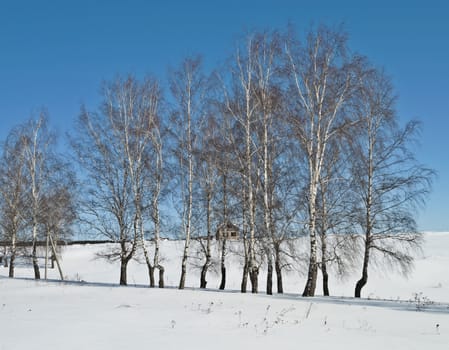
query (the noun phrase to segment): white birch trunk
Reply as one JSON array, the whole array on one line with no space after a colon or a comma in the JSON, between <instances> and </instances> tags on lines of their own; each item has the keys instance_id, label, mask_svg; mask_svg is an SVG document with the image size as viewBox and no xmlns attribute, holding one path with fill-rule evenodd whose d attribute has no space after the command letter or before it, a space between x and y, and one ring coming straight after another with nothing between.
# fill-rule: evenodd
<instances>
[{"instance_id":1,"label":"white birch trunk","mask_svg":"<svg viewBox=\"0 0 449 350\"><path fill-rule=\"evenodd\" d=\"M187 108L186 112L187 122L187 158L188 167L187 196L187 201L185 204L185 209L186 213L184 218L185 242L181 267L181 275L179 285L179 289L184 289L187 269L187 261L190 247L191 229L192 216L193 196L193 156L192 133L192 114L191 106L192 100L191 72L187 72L188 77L187 86Z\"/></svg>"},{"instance_id":2,"label":"white birch trunk","mask_svg":"<svg viewBox=\"0 0 449 350\"><path fill-rule=\"evenodd\" d=\"M162 157L160 137L158 137L157 140L153 138L153 144L156 150L157 163L156 170L156 187L153 193L152 208L152 217L154 228L154 238L155 248L154 253L153 266L159 270L159 279L158 284L159 288L164 288L164 267L160 263L160 225L159 202L159 198L161 190L162 176ZM159 132L156 133L159 135Z\"/></svg>"}]
</instances>

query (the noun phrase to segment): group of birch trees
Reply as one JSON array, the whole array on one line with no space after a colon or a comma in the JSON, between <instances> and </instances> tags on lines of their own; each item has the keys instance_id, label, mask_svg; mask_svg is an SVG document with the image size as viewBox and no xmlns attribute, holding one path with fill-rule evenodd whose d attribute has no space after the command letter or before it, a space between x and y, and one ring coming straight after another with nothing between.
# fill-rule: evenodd
<instances>
[{"instance_id":1,"label":"group of birch trees","mask_svg":"<svg viewBox=\"0 0 449 350\"><path fill-rule=\"evenodd\" d=\"M41 111L38 116L14 128L9 134L2 146L0 173L0 226L1 238L4 248L2 258L4 266L9 268L9 277L14 277L17 256L24 256L30 259L32 263L36 280L41 277L38 259L38 241L45 241L45 279L47 275L48 258L52 260L52 266L57 259L58 242L69 237L77 214L75 206L75 194L73 190L75 185L75 178L70 166L55 150L55 136L48 128L47 111ZM61 279L63 277L60 269Z\"/></svg>"},{"instance_id":2,"label":"group of birch trees","mask_svg":"<svg viewBox=\"0 0 449 350\"><path fill-rule=\"evenodd\" d=\"M76 127L76 132L71 139L72 146L82 167L84 176L80 183L84 191L81 203L81 223L84 228L118 243L116 247L104 253L105 258L120 261L120 284L127 284L127 265L139 250L143 253L148 270L150 285L155 286L155 269L159 272L158 286L164 287L164 267L160 264L159 255L160 230L161 226L160 213L160 200L163 178L162 134L160 118L161 90L157 81L151 77L140 81L132 77L122 79L118 78L111 82L104 83L102 90L103 101L97 112L90 112L83 106ZM155 247L153 251L149 251L147 239L150 229Z\"/></svg>"},{"instance_id":3,"label":"group of birch trees","mask_svg":"<svg viewBox=\"0 0 449 350\"><path fill-rule=\"evenodd\" d=\"M365 58L349 51L345 33L321 25L300 38L291 31L284 33L272 31L250 33L237 43L234 53L222 68L206 73L200 57L190 57L170 72L167 95L155 78L119 77L102 85L102 102L94 112L83 106L70 140L80 168L79 226L119 243L103 254L106 258L120 261L120 284L127 284L126 272L129 261L139 253L144 257L151 286L156 286L154 272L159 271L159 287L164 287L164 270L160 256L161 234L170 237L174 235L184 240L179 287L184 288L189 260L194 256L201 266L200 287L206 288L208 272L215 260L221 273L220 290L226 287L226 260L229 244L225 235L218 241L219 255L213 260L211 244L218 229L232 226L239 228L242 265L241 292L247 292L248 276L252 293L259 292L259 270L263 264L267 269L266 292L272 294L274 274L278 294L283 292L283 270L293 261L303 265L306 278L303 296L315 296L320 270L324 295L330 295L329 278L331 273L343 274L350 268L359 268L361 276L355 287L355 296L360 297L362 288L368 282L368 266L372 260L401 268L405 274L411 267L413 249L419 249L421 239L413 217L430 189L433 173L415 160L413 149L419 129L418 122L400 123L395 108L395 96L389 77ZM15 242L18 232L29 230L35 239L42 220L39 215L41 196L64 194L64 182L48 181L48 191L43 191L36 174L42 176L44 169L34 173L32 141L23 146L14 131L4 145L1 178L2 229L5 237ZM297 247L299 236L308 237L306 253ZM51 226L55 232L67 218L62 218ZM191 240L199 241L199 251L192 251ZM21 187L30 189L25 200ZM29 207L25 212L21 207L25 201ZM29 176L17 176L25 171Z\"/></svg>"}]
</instances>

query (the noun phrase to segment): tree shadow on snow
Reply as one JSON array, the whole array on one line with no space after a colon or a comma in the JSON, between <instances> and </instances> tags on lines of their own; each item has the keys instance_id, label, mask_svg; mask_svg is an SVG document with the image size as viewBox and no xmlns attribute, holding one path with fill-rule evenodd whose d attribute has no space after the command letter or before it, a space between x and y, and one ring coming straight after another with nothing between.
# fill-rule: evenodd
<instances>
[{"instance_id":1,"label":"tree shadow on snow","mask_svg":"<svg viewBox=\"0 0 449 350\"><path fill-rule=\"evenodd\" d=\"M377 299L363 298L341 297L334 296L330 297L317 296L313 297L303 297L299 294L290 293L269 295L261 293L256 294L248 293L242 293L238 290L221 290L213 288L209 288L203 289L191 287L185 287L184 290L205 293L214 293L239 294L271 300L288 300L293 302L325 304L381 308L399 311L407 311L443 314L449 314L449 303L434 302L426 299L417 298L408 300L399 300ZM0 275L0 280L15 280L32 281L43 285L48 284L69 285L83 287L120 288L161 289L157 287L153 288L143 284L136 284L120 285L116 283L98 282L89 282L82 280L62 280L58 279L36 280L30 277L17 277L10 279L9 277ZM167 286L163 289L172 290L180 290L175 286Z\"/></svg>"}]
</instances>

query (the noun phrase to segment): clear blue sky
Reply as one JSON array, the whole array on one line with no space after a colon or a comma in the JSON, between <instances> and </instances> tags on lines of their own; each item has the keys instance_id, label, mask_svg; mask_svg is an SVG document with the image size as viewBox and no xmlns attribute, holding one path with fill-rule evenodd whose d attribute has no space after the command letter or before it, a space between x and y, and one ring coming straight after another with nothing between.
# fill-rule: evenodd
<instances>
[{"instance_id":1,"label":"clear blue sky","mask_svg":"<svg viewBox=\"0 0 449 350\"><path fill-rule=\"evenodd\" d=\"M417 152L420 161L435 169L439 174L425 210L421 212L418 221L421 230L449 230L449 215L447 203L449 195L449 5L444 0L410 1L352 1L252 0L202 1L86 0L39 0L0 0L0 136L2 140L12 126L29 118L32 112L43 106L48 108L52 125L63 134L70 129L81 103L86 103L90 109L98 105L98 88L101 80L113 78L117 74L133 73L139 75L150 73L164 79L169 65L176 65L185 55L202 53L207 64L213 66L223 61L232 51L236 37L251 29L272 28L284 29L290 21L300 31L305 31L312 24L323 23L333 25L343 22L350 36L350 45L353 50L366 55L376 64L385 68L392 78L399 96L398 109L403 121L416 117L424 121L421 145Z\"/></svg>"}]
</instances>

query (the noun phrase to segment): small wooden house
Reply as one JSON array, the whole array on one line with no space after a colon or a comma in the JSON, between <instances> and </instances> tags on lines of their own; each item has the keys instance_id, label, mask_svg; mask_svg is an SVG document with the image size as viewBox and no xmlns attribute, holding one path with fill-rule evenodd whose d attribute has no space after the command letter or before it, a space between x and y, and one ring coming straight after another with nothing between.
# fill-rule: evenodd
<instances>
[{"instance_id":1,"label":"small wooden house","mask_svg":"<svg viewBox=\"0 0 449 350\"><path fill-rule=\"evenodd\" d=\"M216 234L216 239L219 240L225 239L230 240L239 240L240 238L240 232L239 228L235 225L228 221L228 222L221 224L218 228Z\"/></svg>"}]
</instances>

